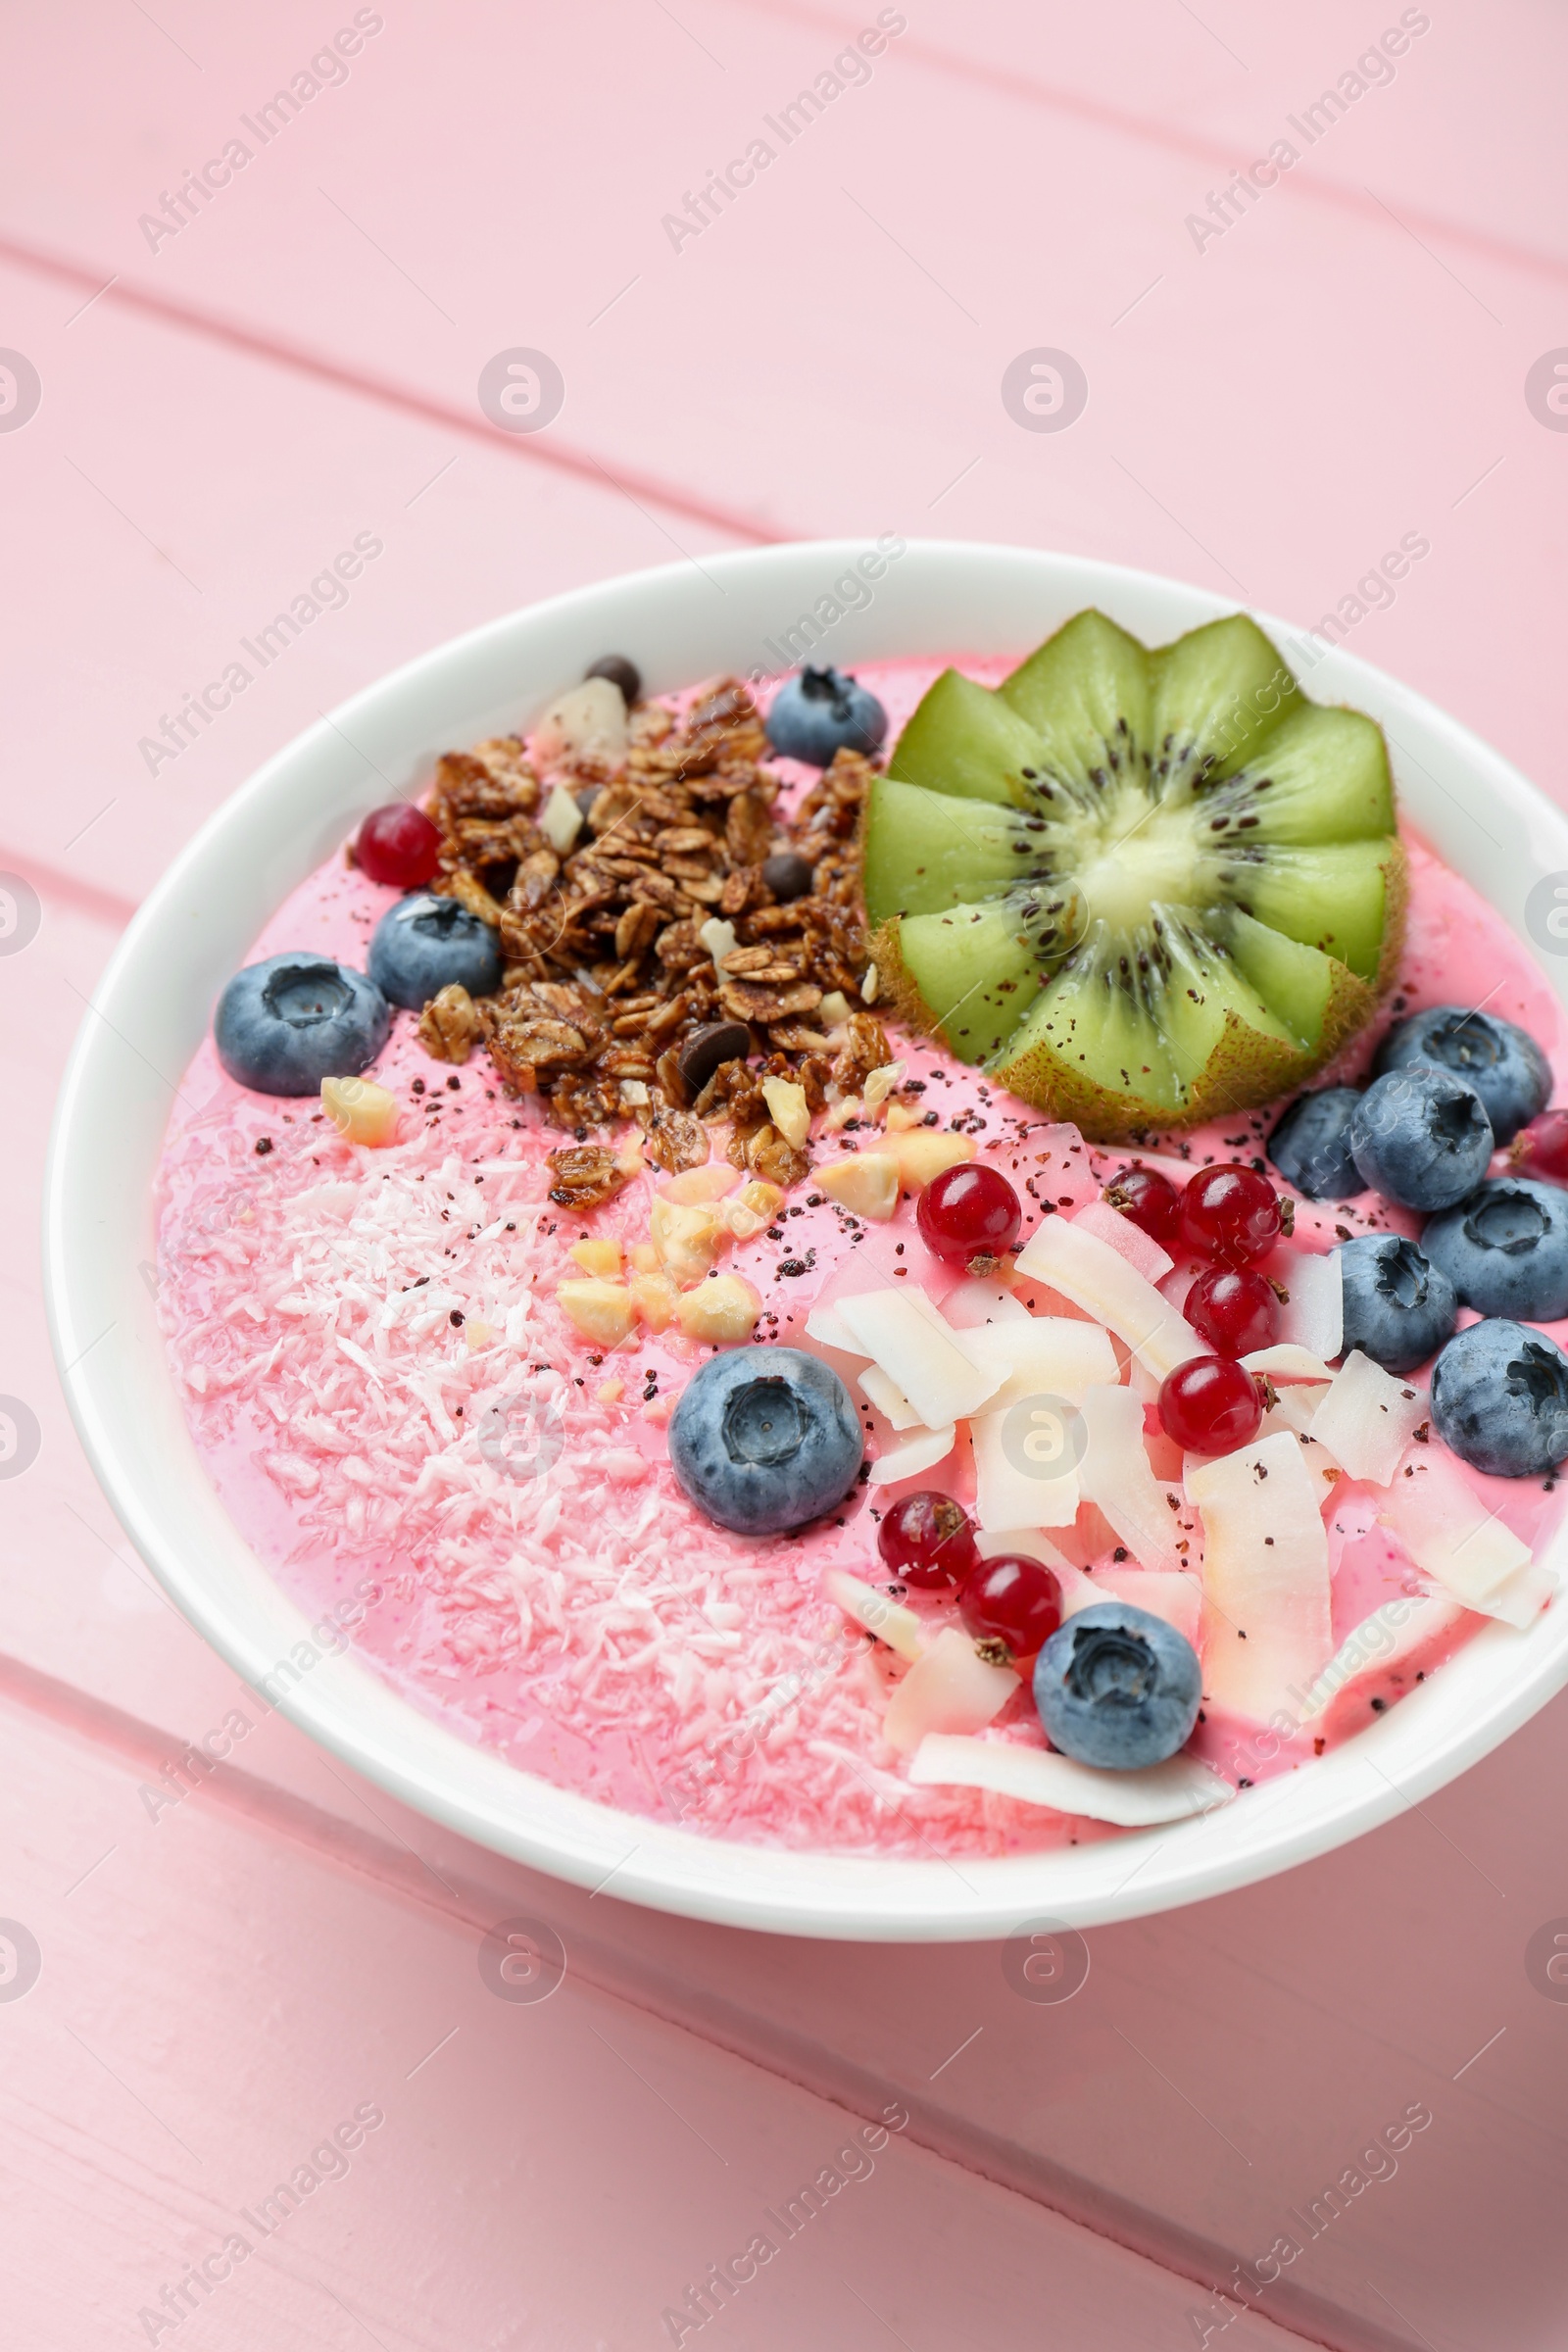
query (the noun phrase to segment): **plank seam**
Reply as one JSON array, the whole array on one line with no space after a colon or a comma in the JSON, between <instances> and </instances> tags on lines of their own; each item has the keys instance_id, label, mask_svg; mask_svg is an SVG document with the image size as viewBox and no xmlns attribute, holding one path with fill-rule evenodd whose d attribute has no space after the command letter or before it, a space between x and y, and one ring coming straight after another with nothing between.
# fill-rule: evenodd
<instances>
[{"instance_id":1,"label":"plank seam","mask_svg":"<svg viewBox=\"0 0 1568 2352\"><path fill-rule=\"evenodd\" d=\"M676 1977L660 1968L633 1976L613 1949L585 1935L573 1924L569 1966L588 1985L864 2122L877 2122L891 2086L911 2110L907 2137L939 2161L953 2164L1189 2284L1205 2298L1229 2274L1235 2258L1144 2208L1107 2194L1092 2203L1072 2176L1047 2159L1031 2170L998 2135L938 2110L917 2109L917 2084L888 2083L782 2029L760 2040L757 2019L705 1989L694 2003ZM426 1867L304 1798L222 1762L191 1795L327 1865L347 1870L448 1928L482 1936L492 1926L496 1898L466 1884L448 1900L421 1876ZM157 1778L171 1759L171 1739L136 1717L6 1653L0 1653L0 1700L129 1769ZM1346 2313L1319 2296L1287 2286L1291 2319L1261 2314L1282 2335L1324 2352L1410 2352L1407 2345L1376 2326L1353 2334L1346 2331ZM580 1900L580 1889L563 1888L569 1900Z\"/></svg>"},{"instance_id":2,"label":"plank seam","mask_svg":"<svg viewBox=\"0 0 1568 2352\"><path fill-rule=\"evenodd\" d=\"M964 80L1003 96L1200 163L1227 175L1243 167L1247 150L1258 142L1239 137L1233 146L1217 137L1192 132L1044 81L1011 66L1004 69L904 33L898 39L897 55L909 57L946 80ZM1558 285L1568 282L1568 261L1420 209L1401 205L1397 220L1488 259L1545 276ZM1389 210L1368 192L1294 169L1280 175L1279 185L1296 196L1347 211L1363 222L1386 221ZM810 24L842 42L854 42L858 26L796 0L731 0L745 13Z\"/></svg>"},{"instance_id":3,"label":"plank seam","mask_svg":"<svg viewBox=\"0 0 1568 2352\"><path fill-rule=\"evenodd\" d=\"M427 422L479 441L495 453L546 466L591 484L597 491L615 490L635 501L638 497L739 540L758 545L783 544L795 537L633 467L610 467L589 451L535 435L512 435L492 426L475 408L473 413L283 337L247 326L235 318L156 293L121 275L105 288L102 270L90 270L73 260L0 232L0 260L74 289L101 290L104 302Z\"/></svg>"}]
</instances>

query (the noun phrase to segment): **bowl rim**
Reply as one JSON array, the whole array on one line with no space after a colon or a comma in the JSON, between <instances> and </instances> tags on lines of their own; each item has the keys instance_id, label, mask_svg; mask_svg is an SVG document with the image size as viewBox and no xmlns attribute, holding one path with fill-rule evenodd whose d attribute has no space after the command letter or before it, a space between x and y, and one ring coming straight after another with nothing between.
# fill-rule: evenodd
<instances>
[{"instance_id":1,"label":"bowl rim","mask_svg":"<svg viewBox=\"0 0 1568 2352\"><path fill-rule=\"evenodd\" d=\"M45 1174L43 1254L47 1312L59 1377L91 1467L128 1537L177 1606L238 1674L315 1740L405 1802L474 1840L550 1875L657 1908L753 1930L874 1941L990 1939L1050 1923L1081 1928L1210 1897L1296 1866L1384 1823L1489 1753L1568 1681L1568 1603L1561 1592L1528 1633L1490 1625L1420 1690L1299 1778L1281 1775L1200 1819L1020 1856L924 1860L757 1847L618 1811L527 1773L436 1722L346 1651L288 1666L312 1630L222 1512L184 1425L150 1298L151 1184L168 1109L152 1110L148 1069L169 1089L167 1031L189 1032L193 985L212 1003L214 976L242 961L266 917L380 797L389 765L423 774L430 744L469 741L529 702L536 708L609 643L634 645L654 691L746 666L746 643L781 650L763 622L865 573L871 541L838 539L749 549L614 576L499 616L418 656L363 689L272 756L212 812L150 892L113 952L82 1020L59 1092ZM1248 607L1162 575L1054 552L882 534L876 589L830 623L834 662L1028 650L1049 626L1093 604L1152 641ZM1407 809L1445 857L1487 871L1482 893L1521 937L1527 885L1544 872L1568 873L1568 820L1513 766L1429 701L1339 647L1327 652L1276 617L1253 614L1298 669L1310 645L1313 698L1353 702L1387 726ZM1544 976L1568 1002L1568 964ZM1559 1567L1568 1556L1568 1527L1546 1553ZM679 657L693 643L730 658Z\"/></svg>"}]
</instances>

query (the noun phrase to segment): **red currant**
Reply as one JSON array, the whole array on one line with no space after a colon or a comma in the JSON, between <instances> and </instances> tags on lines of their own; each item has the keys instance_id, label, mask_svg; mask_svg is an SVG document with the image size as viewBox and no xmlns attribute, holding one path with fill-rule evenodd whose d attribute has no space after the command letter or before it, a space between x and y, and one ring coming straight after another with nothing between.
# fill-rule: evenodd
<instances>
[{"instance_id":1,"label":"red currant","mask_svg":"<svg viewBox=\"0 0 1568 2352\"><path fill-rule=\"evenodd\" d=\"M883 1519L878 1530L878 1548L882 1561L901 1581L926 1589L947 1589L963 1581L980 1562L972 1523L959 1504L939 1491L921 1491L904 1497Z\"/></svg>"},{"instance_id":2,"label":"red currant","mask_svg":"<svg viewBox=\"0 0 1568 2352\"><path fill-rule=\"evenodd\" d=\"M1246 1263L1270 1250L1283 1230L1279 1201L1267 1180L1247 1166L1228 1162L1201 1170L1187 1183L1182 1199L1182 1239L1195 1253L1234 1264Z\"/></svg>"},{"instance_id":3,"label":"red currant","mask_svg":"<svg viewBox=\"0 0 1568 2352\"><path fill-rule=\"evenodd\" d=\"M1200 1273L1187 1294L1184 1312L1191 1327L1218 1355L1235 1358L1272 1345L1277 1333L1278 1301L1271 1285L1252 1269L1211 1265Z\"/></svg>"},{"instance_id":4,"label":"red currant","mask_svg":"<svg viewBox=\"0 0 1568 2352\"><path fill-rule=\"evenodd\" d=\"M939 1172L919 1196L916 1227L930 1251L947 1261L967 1263L978 1255L1001 1257L1015 1245L1021 1226L1021 1206L1015 1190L1000 1172L983 1164L963 1162Z\"/></svg>"},{"instance_id":5,"label":"red currant","mask_svg":"<svg viewBox=\"0 0 1568 2352\"><path fill-rule=\"evenodd\" d=\"M433 823L414 805L400 802L379 807L365 818L356 841L356 854L359 865L371 881L404 889L416 888L432 879L437 865L442 837Z\"/></svg>"},{"instance_id":6,"label":"red currant","mask_svg":"<svg viewBox=\"0 0 1568 2352\"><path fill-rule=\"evenodd\" d=\"M1527 1165L1530 1170L1559 1180L1568 1179L1568 1108L1544 1111L1524 1129L1512 1146L1510 1155L1516 1162Z\"/></svg>"},{"instance_id":7,"label":"red currant","mask_svg":"<svg viewBox=\"0 0 1568 2352\"><path fill-rule=\"evenodd\" d=\"M1237 1362L1218 1356L1192 1358L1170 1374L1162 1384L1157 1407L1164 1432L1187 1450L1209 1456L1227 1453L1250 1443L1256 1435L1262 1419L1263 1401L1258 1381Z\"/></svg>"},{"instance_id":8,"label":"red currant","mask_svg":"<svg viewBox=\"0 0 1568 2352\"><path fill-rule=\"evenodd\" d=\"M1033 1658L1057 1630L1062 1618L1060 1581L1052 1569L1029 1556L1003 1554L981 1562L966 1580L959 1596L959 1612L966 1629L979 1640L1001 1641L1014 1660Z\"/></svg>"},{"instance_id":9,"label":"red currant","mask_svg":"<svg viewBox=\"0 0 1568 2352\"><path fill-rule=\"evenodd\" d=\"M1103 1199L1159 1245L1169 1245L1176 1237L1180 1219L1181 1200L1173 1184L1159 1171L1135 1165L1121 1172L1107 1189Z\"/></svg>"}]
</instances>

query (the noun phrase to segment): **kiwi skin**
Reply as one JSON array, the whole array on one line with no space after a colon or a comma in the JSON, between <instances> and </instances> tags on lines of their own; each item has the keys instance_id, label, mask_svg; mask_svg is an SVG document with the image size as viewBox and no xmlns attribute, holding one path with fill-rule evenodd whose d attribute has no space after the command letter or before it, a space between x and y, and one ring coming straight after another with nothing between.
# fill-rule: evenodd
<instances>
[{"instance_id":1,"label":"kiwi skin","mask_svg":"<svg viewBox=\"0 0 1568 2352\"><path fill-rule=\"evenodd\" d=\"M1334 983L1319 1036L1309 1055L1244 1029L1234 1015L1228 1015L1223 1041L1177 1119L1167 1109L1126 1094L1113 1097L1090 1080L1079 1087L1054 1055L1036 1054L1013 1064L1007 1074L1008 1089L1053 1119L1072 1122L1090 1142L1141 1145L1153 1135L1180 1131L1268 1103L1321 1070L1367 1022L1394 984L1402 956L1408 897L1408 862L1400 844L1384 866L1387 908L1379 969L1375 980L1366 982L1335 959ZM878 998L902 1026L915 1034L938 1035L916 987L906 971L899 943L899 921L896 916L876 928L868 947L878 974Z\"/></svg>"}]
</instances>

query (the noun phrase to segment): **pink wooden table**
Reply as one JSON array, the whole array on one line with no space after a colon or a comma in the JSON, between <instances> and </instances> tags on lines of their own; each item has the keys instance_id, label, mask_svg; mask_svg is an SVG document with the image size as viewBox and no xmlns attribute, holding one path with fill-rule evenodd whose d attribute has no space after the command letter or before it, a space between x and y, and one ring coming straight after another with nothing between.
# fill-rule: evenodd
<instances>
[{"instance_id":1,"label":"pink wooden table","mask_svg":"<svg viewBox=\"0 0 1568 2352\"><path fill-rule=\"evenodd\" d=\"M1525 1965L1530 1937L1568 1909L1568 1705L1561 1701L1465 1781L1348 1851L1243 1895L1093 1936L1089 1984L1064 2007L1019 2000L995 1949L803 1945L691 1926L540 1882L402 1811L272 1718L177 1805L144 1793L242 1694L130 1556L75 1447L47 1356L33 1250L46 1113L63 1056L120 923L179 844L263 755L394 662L503 609L617 570L780 536L894 529L1067 547L1178 573L1308 623L1338 610L1354 648L1436 696L1561 797L1559 681L1568 442L1544 392L1568 329L1562 102L1568 24L1544 6L1270 9L1257 0L838 9L770 0L580 0L570 9L276 6L251 19L194 0L67 0L10 24L0 104L0 468L6 521L3 868L35 885L42 922L0 956L8 1116L3 1389L38 1415L37 1460L3 1482L0 1914L23 1972L0 1985L7 2343L616 2352L662 2344L1083 2348L1288 2344L1533 2352L1568 2337L1561 2230L1568 2011ZM143 747L363 530L385 555L175 760ZM543 2004L495 1998L477 1963L485 1932L519 1913L554 1922L569 1971ZM537 436L493 433L475 396L487 361L517 346L551 355L565 401ZM1001 392L1009 363L1040 347L1070 352L1090 390L1070 430L1023 430ZM842 2183L721 2306L702 2288L827 2167ZM1381 2179L1354 2169L1371 2136L1412 2108L1430 2118ZM1358 584L1405 533L1431 542L1394 597ZM1303 2251L1269 2279L1282 2233Z\"/></svg>"}]
</instances>

